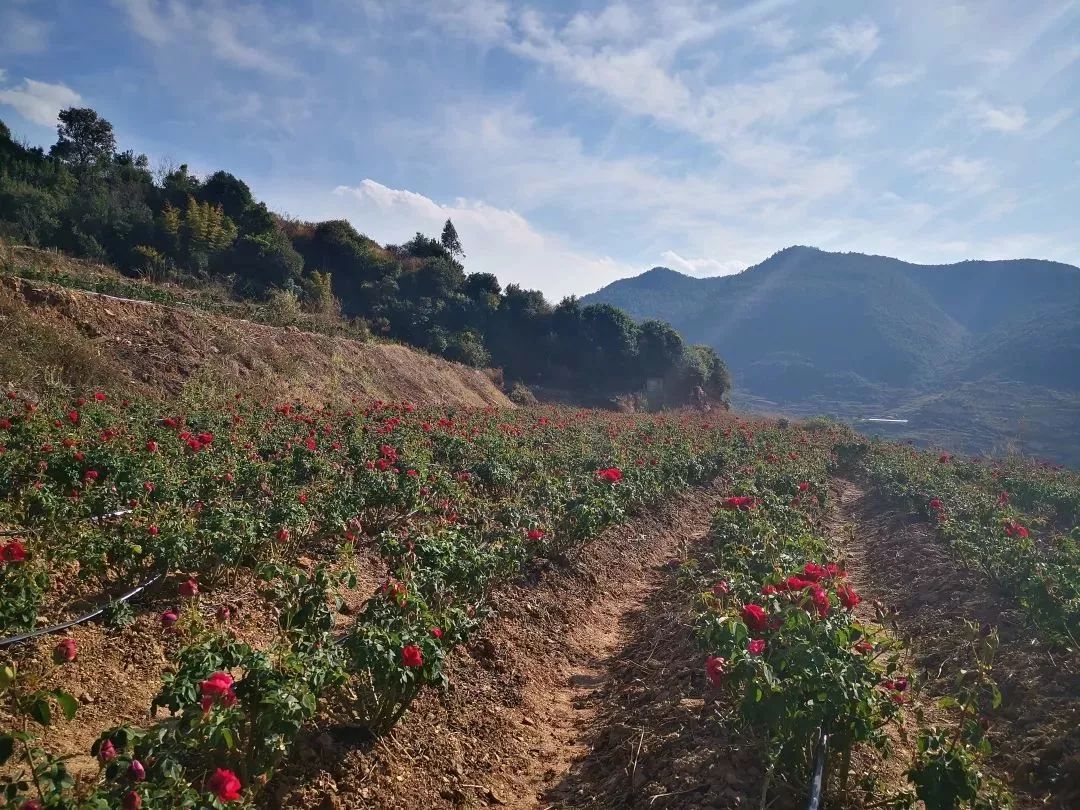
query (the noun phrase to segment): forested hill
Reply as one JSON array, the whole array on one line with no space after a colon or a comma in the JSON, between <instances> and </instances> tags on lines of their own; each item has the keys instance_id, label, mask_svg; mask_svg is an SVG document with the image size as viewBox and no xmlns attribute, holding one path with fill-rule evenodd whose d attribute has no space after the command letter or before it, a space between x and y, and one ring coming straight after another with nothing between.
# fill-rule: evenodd
<instances>
[{"instance_id":1,"label":"forested hill","mask_svg":"<svg viewBox=\"0 0 1080 810\"><path fill-rule=\"evenodd\" d=\"M1080 447L1080 268L1042 260L968 261L950 265L917 265L886 257L791 247L736 275L695 279L662 267L614 283L582 299L583 303L608 303L623 309L636 319L659 318L670 323L690 340L705 343L721 353L730 365L741 393L796 412L822 411L842 416L887 415L911 418L912 432L945 441L951 431L966 449L985 449L1008 440L1028 441L1054 456L1078 459Z\"/></svg>"},{"instance_id":2,"label":"forested hill","mask_svg":"<svg viewBox=\"0 0 1080 810\"><path fill-rule=\"evenodd\" d=\"M146 156L118 149L111 125L90 109L72 108L60 112L57 141L48 152L18 143L0 121L0 238L17 244L60 249L77 257L112 264L124 273L192 286L211 284L238 298L272 302L277 309L350 321L351 332L370 331L475 367L499 366L509 381L537 385L579 401L599 402L644 389L647 379L662 378L668 405L687 400L699 386L716 398L724 396L731 382L725 366L711 348L688 345L667 323L637 323L610 305L582 306L572 298L553 306L540 292L500 284L495 275L465 272L465 251L450 220L438 238L418 233L404 245L379 245L345 221L303 222L282 218L257 200L245 182L224 170L200 178L181 165L153 174Z\"/></svg>"}]
</instances>

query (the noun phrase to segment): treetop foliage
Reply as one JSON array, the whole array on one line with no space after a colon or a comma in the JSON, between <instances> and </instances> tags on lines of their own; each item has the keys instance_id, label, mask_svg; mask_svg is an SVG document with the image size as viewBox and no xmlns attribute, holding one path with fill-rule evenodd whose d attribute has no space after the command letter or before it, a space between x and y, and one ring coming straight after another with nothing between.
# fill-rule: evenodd
<instances>
[{"instance_id":1,"label":"treetop foliage","mask_svg":"<svg viewBox=\"0 0 1080 810\"><path fill-rule=\"evenodd\" d=\"M540 292L509 283L504 289L491 273L468 273L462 263L465 253L455 226L448 218L438 240L419 232L405 244L380 246L342 219L313 223L285 220L254 198L246 182L223 170L200 179L184 164L152 174L146 156L118 151L111 124L89 108L70 108L59 114L58 140L48 153L14 142L7 126L0 122L0 237L16 242L60 249L88 259L112 263L124 273L180 282L212 279L230 284L238 295L272 299L286 292L312 311L362 319L377 333L474 366L500 365L508 379L594 397L606 397L643 390L650 379L662 380L667 402L686 401L699 386L718 399L730 389L730 374L711 348L687 345L673 328L656 320L637 324L625 312L607 304L584 306L571 297L553 307Z\"/></svg>"}]
</instances>

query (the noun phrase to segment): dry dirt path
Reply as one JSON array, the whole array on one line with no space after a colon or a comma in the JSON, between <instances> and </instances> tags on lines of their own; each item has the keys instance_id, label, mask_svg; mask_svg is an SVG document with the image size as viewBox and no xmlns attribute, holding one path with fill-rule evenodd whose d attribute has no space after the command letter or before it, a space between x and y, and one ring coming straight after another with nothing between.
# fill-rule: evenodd
<instances>
[{"instance_id":1,"label":"dry dirt path","mask_svg":"<svg viewBox=\"0 0 1080 810\"><path fill-rule=\"evenodd\" d=\"M266 794L266 807L353 808L420 808L501 807L516 810L563 807L631 806L630 794L645 791L649 797L673 792L660 773L647 773L655 722L646 718L644 725L616 710L629 691L650 712L669 703L640 684L648 681L658 684L684 683L697 696L680 710L696 718L704 710L701 655L692 649L685 618L686 596L665 600L676 572L671 559L682 559L706 537L712 514L725 490L720 482L691 491L602 534L570 566L540 568L531 581L507 588L494 601L498 616L465 651L452 657L449 665L450 689L441 696L432 691L420 698L392 734L373 745L344 741L331 726L300 747L300 753ZM699 806L684 802L668 803L660 799L648 806Z\"/></svg>"}]
</instances>

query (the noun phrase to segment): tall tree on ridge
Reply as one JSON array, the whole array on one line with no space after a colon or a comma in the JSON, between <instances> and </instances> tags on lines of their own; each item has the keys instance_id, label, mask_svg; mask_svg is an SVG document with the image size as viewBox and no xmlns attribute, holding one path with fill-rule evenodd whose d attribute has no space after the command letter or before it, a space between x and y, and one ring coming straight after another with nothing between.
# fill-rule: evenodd
<instances>
[{"instance_id":1,"label":"tall tree on ridge","mask_svg":"<svg viewBox=\"0 0 1080 810\"><path fill-rule=\"evenodd\" d=\"M465 256L457 231L451 220L448 218L445 224L441 235L440 242L445 249L455 258L459 257L464 258Z\"/></svg>"}]
</instances>

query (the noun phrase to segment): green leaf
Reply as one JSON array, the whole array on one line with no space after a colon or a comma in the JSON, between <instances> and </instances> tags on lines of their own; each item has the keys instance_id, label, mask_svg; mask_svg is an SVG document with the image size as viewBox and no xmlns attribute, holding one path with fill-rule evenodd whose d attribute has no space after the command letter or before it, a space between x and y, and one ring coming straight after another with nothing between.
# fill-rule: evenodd
<instances>
[{"instance_id":1,"label":"green leaf","mask_svg":"<svg viewBox=\"0 0 1080 810\"><path fill-rule=\"evenodd\" d=\"M54 694L61 709L63 714L68 721L75 717L79 704L75 697L68 693L61 690L56 690Z\"/></svg>"},{"instance_id":2,"label":"green leaf","mask_svg":"<svg viewBox=\"0 0 1080 810\"><path fill-rule=\"evenodd\" d=\"M220 730L221 735L228 749L232 751L235 747L235 739L231 730L226 727L221 727Z\"/></svg>"},{"instance_id":3,"label":"green leaf","mask_svg":"<svg viewBox=\"0 0 1080 810\"><path fill-rule=\"evenodd\" d=\"M44 726L49 726L51 722L51 709L47 697L38 697L31 705L28 713L32 719Z\"/></svg>"}]
</instances>

